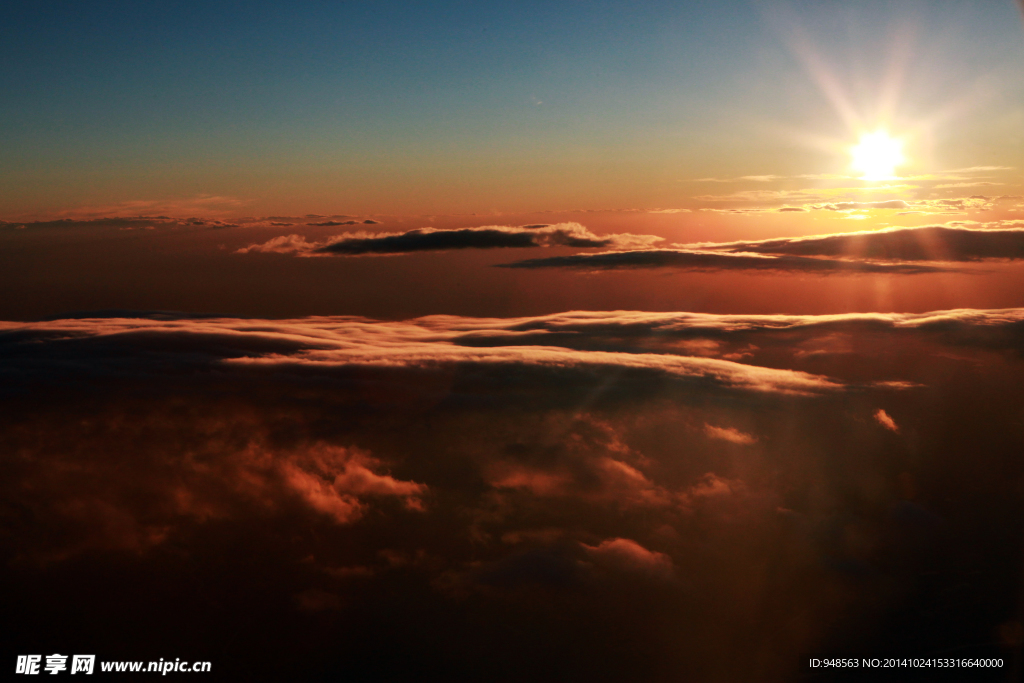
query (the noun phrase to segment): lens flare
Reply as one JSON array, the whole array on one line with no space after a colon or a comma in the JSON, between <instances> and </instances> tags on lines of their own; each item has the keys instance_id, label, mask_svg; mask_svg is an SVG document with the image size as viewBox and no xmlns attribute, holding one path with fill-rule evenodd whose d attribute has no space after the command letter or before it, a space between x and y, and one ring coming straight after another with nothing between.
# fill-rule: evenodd
<instances>
[{"instance_id":1,"label":"lens flare","mask_svg":"<svg viewBox=\"0 0 1024 683\"><path fill-rule=\"evenodd\" d=\"M895 168L905 162L905 158L902 152L902 141L892 138L886 131L881 130L870 133L862 134L858 144L850 149L852 157L852 168L863 173L862 179L871 181L878 180L886 180L894 178Z\"/></svg>"}]
</instances>

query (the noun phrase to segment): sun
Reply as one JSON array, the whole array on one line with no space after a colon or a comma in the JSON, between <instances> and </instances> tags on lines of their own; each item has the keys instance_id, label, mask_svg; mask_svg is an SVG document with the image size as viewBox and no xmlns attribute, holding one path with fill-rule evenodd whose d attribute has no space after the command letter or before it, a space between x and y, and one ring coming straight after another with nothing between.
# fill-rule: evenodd
<instances>
[{"instance_id":1,"label":"sun","mask_svg":"<svg viewBox=\"0 0 1024 683\"><path fill-rule=\"evenodd\" d=\"M874 132L862 134L858 144L850 149L852 157L852 168L863 173L862 179L871 181L893 179L896 167L906 162L902 150L902 141L892 138L885 130L879 130Z\"/></svg>"}]
</instances>

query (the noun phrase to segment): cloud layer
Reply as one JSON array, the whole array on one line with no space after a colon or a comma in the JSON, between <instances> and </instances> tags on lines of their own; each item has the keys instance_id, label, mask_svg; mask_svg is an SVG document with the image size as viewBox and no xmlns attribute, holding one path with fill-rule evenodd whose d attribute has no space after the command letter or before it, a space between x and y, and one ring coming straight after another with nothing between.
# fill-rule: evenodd
<instances>
[{"instance_id":1,"label":"cloud layer","mask_svg":"<svg viewBox=\"0 0 1024 683\"><path fill-rule=\"evenodd\" d=\"M5 612L22 626L9 645L30 653L45 638L144 653L148 642L222 667L243 680L491 678L497 661L506 680L793 680L809 652L832 652L853 624L869 648L925 642L935 648L982 641L1007 620L1006 602L1021 574L1020 560L1005 553L1024 539L1020 413L1024 398L1024 310L821 316L744 316L673 312L581 311L510 319L439 316L392 322L342 316L273 320L145 313L0 325L0 577L10 592Z\"/></svg>"},{"instance_id":2,"label":"cloud layer","mask_svg":"<svg viewBox=\"0 0 1024 683\"><path fill-rule=\"evenodd\" d=\"M893 228L881 230L795 238L786 238L723 244L703 244L701 248L737 252L802 256L820 256L844 258L913 261L974 261L986 259L1024 259L1024 229L975 229L967 227L951 227L934 225L912 228Z\"/></svg>"},{"instance_id":3,"label":"cloud layer","mask_svg":"<svg viewBox=\"0 0 1024 683\"><path fill-rule=\"evenodd\" d=\"M1015 221L1004 221L983 228L939 225L801 237L722 243L699 243L675 249L642 249L530 259L501 265L510 268L567 268L592 271L645 268L667 268L696 271L728 270L818 273L883 273L907 275L955 271L942 263L993 260L1014 260L1024 257L1024 228L1015 227Z\"/></svg>"},{"instance_id":4,"label":"cloud layer","mask_svg":"<svg viewBox=\"0 0 1024 683\"><path fill-rule=\"evenodd\" d=\"M532 225L519 227L499 226L453 229L422 228L401 233L348 233L319 242L310 242L298 235L279 236L261 244L254 244L239 250L238 253L288 253L307 256L354 256L400 254L418 252L469 249L524 248L558 246L582 248L625 247L651 244L663 239L655 236L624 234L597 236L578 223L563 223L552 225Z\"/></svg>"},{"instance_id":5,"label":"cloud layer","mask_svg":"<svg viewBox=\"0 0 1024 683\"><path fill-rule=\"evenodd\" d=\"M790 255L772 256L748 253L713 252L706 244L699 249L652 249L580 254L525 260L501 265L500 267L532 269L543 268L565 268L589 271L650 268L665 268L694 271L714 271L725 270L828 274L839 273L881 273L909 275L942 272L949 272L948 268L928 265L817 258Z\"/></svg>"},{"instance_id":6,"label":"cloud layer","mask_svg":"<svg viewBox=\"0 0 1024 683\"><path fill-rule=\"evenodd\" d=\"M252 323L243 320L208 318L175 320L160 315L150 319L102 319L62 320L24 325L1 322L7 356L20 362L7 371L18 377L46 379L56 358L87 362L88 373L117 375L129 371L140 375L163 374L163 368L192 367L197 372L216 367L220 373L233 371L246 375L274 372L333 374L379 372L387 374L424 373L472 377L473 384L501 383L504 375L514 372L522 389L532 381L544 386L559 376L571 380L569 386L588 384L611 372L623 386L653 382L652 387L678 384L706 391L716 389L801 395L840 390L841 383L804 373L745 365L731 360L686 355L569 349L552 345L521 345L509 337L510 345L481 345L484 335L498 332L486 320L431 318L401 323L388 323L352 318L330 318Z\"/></svg>"}]
</instances>

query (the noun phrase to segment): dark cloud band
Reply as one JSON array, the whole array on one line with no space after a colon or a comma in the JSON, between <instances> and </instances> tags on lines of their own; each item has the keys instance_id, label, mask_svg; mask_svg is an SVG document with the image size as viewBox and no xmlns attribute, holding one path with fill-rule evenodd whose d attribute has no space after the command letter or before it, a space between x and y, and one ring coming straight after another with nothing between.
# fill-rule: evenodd
<instances>
[{"instance_id":1,"label":"dark cloud band","mask_svg":"<svg viewBox=\"0 0 1024 683\"><path fill-rule=\"evenodd\" d=\"M816 258L801 256L766 256L701 250L671 249L654 249L584 254L525 260L501 265L498 267L531 269L542 268L561 268L596 271L603 270L668 268L695 271L719 271L723 270L814 273L819 274L848 273L880 273L908 275L943 272L950 272L948 268L918 264L878 263L864 261Z\"/></svg>"},{"instance_id":2,"label":"dark cloud band","mask_svg":"<svg viewBox=\"0 0 1024 683\"><path fill-rule=\"evenodd\" d=\"M453 250L551 247L598 248L649 245L662 239L655 236L623 234L597 236L576 222L551 225L532 225L517 227L499 226L453 229L424 228L401 233L353 233L338 236L322 242L309 242L297 235L280 236L264 243L240 249L238 253L287 253L309 256L351 256L384 255Z\"/></svg>"},{"instance_id":3,"label":"dark cloud band","mask_svg":"<svg viewBox=\"0 0 1024 683\"><path fill-rule=\"evenodd\" d=\"M974 229L963 227L926 226L914 228L899 228L875 231L721 244L701 244L701 249L715 249L728 252L741 252L798 256L819 256L858 259L878 259L908 261L973 261L989 259L1024 259L1024 229Z\"/></svg>"}]
</instances>

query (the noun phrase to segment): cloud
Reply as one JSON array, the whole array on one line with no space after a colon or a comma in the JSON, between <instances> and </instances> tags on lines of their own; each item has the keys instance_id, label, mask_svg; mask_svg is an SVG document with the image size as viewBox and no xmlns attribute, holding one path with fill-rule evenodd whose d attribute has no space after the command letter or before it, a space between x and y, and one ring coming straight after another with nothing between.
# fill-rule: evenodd
<instances>
[{"instance_id":1,"label":"cloud","mask_svg":"<svg viewBox=\"0 0 1024 683\"><path fill-rule=\"evenodd\" d=\"M894 184L835 187L822 187L795 189L759 190L744 190L722 195L703 195L692 197L696 201L717 203L722 202L745 203L763 206L769 206L783 202L796 202L808 207L833 203L839 198L843 204L851 198L863 193L880 194L902 194L918 186L905 183Z\"/></svg>"},{"instance_id":2,"label":"cloud","mask_svg":"<svg viewBox=\"0 0 1024 683\"><path fill-rule=\"evenodd\" d=\"M724 213L738 215L749 215L767 212L771 210L767 208L705 208L700 211L715 213Z\"/></svg>"},{"instance_id":3,"label":"cloud","mask_svg":"<svg viewBox=\"0 0 1024 683\"><path fill-rule=\"evenodd\" d=\"M744 271L793 272L823 274L856 273L921 274L925 273L948 272L946 268L916 264L880 263L865 261L816 258L789 255L779 256L768 256L752 253L737 253L711 250L706 244L699 249L660 249L606 252L524 260L497 266L509 268L568 268L589 271L648 268L670 268L695 271L736 270Z\"/></svg>"},{"instance_id":4,"label":"cloud","mask_svg":"<svg viewBox=\"0 0 1024 683\"><path fill-rule=\"evenodd\" d=\"M994 166L991 165L987 166L976 166L951 170L946 173L972 173L981 172L1004 171L1016 170L1014 167L1002 166Z\"/></svg>"},{"instance_id":5,"label":"cloud","mask_svg":"<svg viewBox=\"0 0 1024 683\"><path fill-rule=\"evenodd\" d=\"M882 409L878 409L874 414L874 417L877 422L885 428L893 432L899 433L899 428L893 419Z\"/></svg>"},{"instance_id":6,"label":"cloud","mask_svg":"<svg viewBox=\"0 0 1024 683\"><path fill-rule=\"evenodd\" d=\"M308 242L304 237L297 234L277 236L263 243L250 245L240 249L235 253L269 253L292 254L308 254L318 248L318 243Z\"/></svg>"},{"instance_id":7,"label":"cloud","mask_svg":"<svg viewBox=\"0 0 1024 683\"><path fill-rule=\"evenodd\" d=\"M192 197L162 200L131 200L105 205L95 206L87 205L64 211L57 215L79 219L84 219L115 215L161 214L179 217L201 215L213 215L220 216L236 212L243 206L249 203L249 200L228 196L205 194L199 194Z\"/></svg>"},{"instance_id":8,"label":"cloud","mask_svg":"<svg viewBox=\"0 0 1024 683\"><path fill-rule=\"evenodd\" d=\"M202 218L191 217L183 218L174 218L164 215L136 215L134 216L102 216L87 218L66 218L44 221L32 221L14 224L2 222L0 224L20 229L49 232L74 230L103 231L164 230L179 230L214 229L237 227L238 223L225 221L210 217Z\"/></svg>"},{"instance_id":9,"label":"cloud","mask_svg":"<svg viewBox=\"0 0 1024 683\"><path fill-rule=\"evenodd\" d=\"M808 394L838 390L840 386L824 378L748 366L725 360L655 355L594 352L585 355L556 348L518 348L489 350L439 345L433 348L413 347L408 354L403 354L401 347L385 348L314 350L289 356L245 357L231 359L226 362L249 366L291 366L295 369L314 368L329 372L334 368L373 367L390 370L396 368L427 369L436 365L452 367L471 366L478 373L501 373L518 369L526 380L530 369L543 375L551 373L555 375L615 371L619 372L623 383L661 378L719 388L799 394Z\"/></svg>"},{"instance_id":10,"label":"cloud","mask_svg":"<svg viewBox=\"0 0 1024 683\"><path fill-rule=\"evenodd\" d=\"M985 210L990 209L995 201L991 198L980 195L975 195L969 197L923 200L915 201L914 206L924 207L935 210L966 210L970 209Z\"/></svg>"},{"instance_id":11,"label":"cloud","mask_svg":"<svg viewBox=\"0 0 1024 683\"><path fill-rule=\"evenodd\" d=\"M721 315L697 313L615 312L571 312L469 326L452 339L453 343L472 346L560 346L568 348L636 353L658 352L742 359L748 363L792 365L794 358L841 358L856 352L858 343L864 345L863 354L870 356L879 337L903 345L911 339L956 348L1019 349L1024 339L1024 309L984 310L964 309L917 314L869 313L817 316L795 315ZM775 355L782 351L785 361Z\"/></svg>"},{"instance_id":12,"label":"cloud","mask_svg":"<svg viewBox=\"0 0 1024 683\"><path fill-rule=\"evenodd\" d=\"M1016 259L1024 257L1024 229L1016 228L992 229L977 229L955 226L966 222L954 222L947 226L934 225L911 228L891 228L883 230L792 238L785 238L746 242L694 245L703 250L720 250L739 254L750 253L909 261L973 261L987 259Z\"/></svg>"},{"instance_id":13,"label":"cloud","mask_svg":"<svg viewBox=\"0 0 1024 683\"><path fill-rule=\"evenodd\" d=\"M25 457L5 494L12 501L47 490L54 496L32 503L40 522L55 530L53 536L40 535L18 552L42 562L57 562L84 552L122 550L141 553L165 543L172 529L250 515L303 514L338 525L352 525L374 516L430 515L437 502L434 466L414 467L382 443L370 448L345 443L352 425L362 422L372 431L403 414L442 405L454 415L484 408L498 413L525 405L542 415L551 410L556 426L543 430L536 447L501 450L477 463L477 478L508 504L547 499L627 510L642 508L675 509L695 496L680 484L653 480L645 456L625 444L611 425L579 415L565 425L557 412L666 400L705 404L716 395L732 401L805 400L864 390L820 375L677 354L586 351L550 345L479 347L459 343L475 332L499 332L501 321L440 317L398 323L342 317L278 321L160 316L72 319L0 325L4 380L0 401L23 408L6 416L24 427L8 434L24 440ZM90 414L60 430L37 427L38 410L67 414L68 400ZM82 449L99 449L87 462L79 460ZM273 415L292 423L292 427L275 426ZM524 439L522 425L508 424ZM95 434L89 424L107 425ZM402 475L388 470L402 464ZM117 445L124 437L136 445ZM505 321L513 328L524 320Z\"/></svg>"},{"instance_id":14,"label":"cloud","mask_svg":"<svg viewBox=\"0 0 1024 683\"><path fill-rule=\"evenodd\" d=\"M837 181L844 181L860 179L856 176L825 173L827 174L802 174L791 176L767 175L752 175L729 178L708 177L695 179L691 182L710 182L723 183L749 181L762 182L791 179ZM972 174L986 172L1016 170L1012 167L998 166L976 166L937 173L904 177L899 180L954 180L969 179L970 175L964 176L959 174Z\"/></svg>"},{"instance_id":15,"label":"cloud","mask_svg":"<svg viewBox=\"0 0 1024 683\"><path fill-rule=\"evenodd\" d=\"M811 208L835 211L845 211L863 209L906 209L910 208L909 204L903 200L886 200L888 201L866 202L846 202L832 203L814 206Z\"/></svg>"},{"instance_id":16,"label":"cloud","mask_svg":"<svg viewBox=\"0 0 1024 683\"><path fill-rule=\"evenodd\" d=\"M357 220L349 216L312 217L328 219L320 222L309 222L310 216L301 217L279 216L225 216L226 211L211 211L200 203L191 210L172 211L167 212L115 211L113 207L104 207L112 210L80 214L49 220L22 221L17 223L0 221L0 227L8 226L37 231L75 230L97 232L117 230L121 231L142 230L182 230L215 229L234 227L258 228L267 227L337 226L348 225L378 225L382 222L372 219ZM133 207L142 210L147 206Z\"/></svg>"},{"instance_id":17,"label":"cloud","mask_svg":"<svg viewBox=\"0 0 1024 683\"><path fill-rule=\"evenodd\" d=\"M793 680L808 653L855 627L867 646L916 643L940 649L962 641L964 629L989 634L1009 585L1020 579L1021 561L1007 561L1006 548L1021 547L1020 405L1024 405L1024 310L964 310L912 314L752 315L633 311L571 311L513 318L432 317L382 321L343 315L274 320L157 313L3 323L0 328L0 577L7 591L4 614L21 625L10 646L21 649L55 633L73 643L97 633L142 653L155 636L174 652L200 652L211 641L246 680L491 678L495 661L509 679L582 678L624 680L692 679L697 670L708 680ZM878 421L881 405L913 439L893 438Z\"/></svg>"},{"instance_id":18,"label":"cloud","mask_svg":"<svg viewBox=\"0 0 1024 683\"><path fill-rule=\"evenodd\" d=\"M724 195L702 195L693 197L694 200L708 202L754 202L761 203L790 202L813 203L827 200L828 190L812 188L813 189L787 190L752 190L740 191Z\"/></svg>"},{"instance_id":19,"label":"cloud","mask_svg":"<svg viewBox=\"0 0 1024 683\"><path fill-rule=\"evenodd\" d=\"M367 219L362 221L354 220L337 221L331 220L320 222L316 222L306 223L306 225L313 226L339 226L365 224L370 225L379 224L379 222L371 219Z\"/></svg>"},{"instance_id":20,"label":"cloud","mask_svg":"<svg viewBox=\"0 0 1024 683\"><path fill-rule=\"evenodd\" d=\"M643 457L623 444L611 426L590 420L585 429L579 432L576 439L551 444L542 459L525 458L518 454L497 458L483 472L487 482L505 495L513 493L521 497L583 501L625 510L641 508L656 508L676 505L677 495L651 481L640 468L645 464Z\"/></svg>"},{"instance_id":21,"label":"cloud","mask_svg":"<svg viewBox=\"0 0 1024 683\"><path fill-rule=\"evenodd\" d=\"M670 557L663 553L651 551L631 539L621 538L605 539L596 546L581 544L593 560L615 570L633 573L638 573L665 579L671 578L673 571L673 564Z\"/></svg>"},{"instance_id":22,"label":"cloud","mask_svg":"<svg viewBox=\"0 0 1024 683\"><path fill-rule=\"evenodd\" d=\"M705 424L705 433L711 438L726 441L740 445L750 445L756 442L756 438L737 429L728 427L719 427Z\"/></svg>"},{"instance_id":23,"label":"cloud","mask_svg":"<svg viewBox=\"0 0 1024 683\"><path fill-rule=\"evenodd\" d=\"M42 544L31 551L34 561L48 563L99 550L142 552L166 541L169 528L176 525L234 518L254 508L273 514L296 505L334 524L354 524L383 499L399 500L403 509L418 513L425 510L422 499L429 489L418 482L400 480L380 471L386 465L365 451L319 442L304 444L302 448L278 448L256 435L239 447L225 448L224 443L197 446L179 454L160 453L160 447L146 446L150 460L119 462L117 457L80 462L71 454L49 456L50 472L23 471L20 484L59 493L57 498L35 504L38 514L54 528L85 530L54 543ZM204 421L204 428L217 430L216 421ZM151 430L157 425L146 422L137 427ZM130 501L132 488L142 500ZM170 479L161 482L161 472Z\"/></svg>"},{"instance_id":24,"label":"cloud","mask_svg":"<svg viewBox=\"0 0 1024 683\"><path fill-rule=\"evenodd\" d=\"M770 182L774 180L784 180L787 176L779 175L742 175L735 178L697 178L692 182L740 182L744 181L759 182Z\"/></svg>"},{"instance_id":25,"label":"cloud","mask_svg":"<svg viewBox=\"0 0 1024 683\"><path fill-rule=\"evenodd\" d=\"M839 174L827 174L801 174L793 177L798 179L813 180L853 180L857 178L855 176L851 176Z\"/></svg>"},{"instance_id":26,"label":"cloud","mask_svg":"<svg viewBox=\"0 0 1024 683\"><path fill-rule=\"evenodd\" d=\"M261 244L254 244L239 250L238 253L290 253L307 256L353 256L399 254L429 251L444 251L464 249L525 248L560 246L582 248L648 245L663 239L657 236L624 234L597 236L578 223L559 223L561 224L517 227L500 226L454 229L423 228L402 233L348 233L320 242L308 242L304 237L297 235L280 236Z\"/></svg>"},{"instance_id":27,"label":"cloud","mask_svg":"<svg viewBox=\"0 0 1024 683\"><path fill-rule=\"evenodd\" d=\"M814 188L794 190L747 190L724 195L705 195L694 197L697 201L720 203L729 202L747 205L744 210L733 207L726 209L702 208L701 211L727 211L733 213L766 210L780 203L797 203L799 206L787 206L788 211L793 209L841 211L894 210L898 209L921 211L962 210L990 210L998 202L1009 198L996 198L980 195L935 199L895 199L871 201L861 201L850 198L862 193L903 194L918 187L907 183L881 186ZM956 186L967 187L976 186L973 182Z\"/></svg>"},{"instance_id":28,"label":"cloud","mask_svg":"<svg viewBox=\"0 0 1024 683\"><path fill-rule=\"evenodd\" d=\"M260 477L276 476L286 487L299 495L309 506L343 524L352 522L360 518L366 509L364 498L390 496L401 498L408 509L423 510L420 497L426 490L425 486L416 482L402 481L374 472L382 464L367 453L337 448L322 444L313 444L299 453L286 453L246 452L243 458L245 471L232 474L237 477L243 477L247 488L270 487L270 482L259 483ZM267 491L254 491L265 499ZM256 471L270 469L272 473Z\"/></svg>"},{"instance_id":29,"label":"cloud","mask_svg":"<svg viewBox=\"0 0 1024 683\"><path fill-rule=\"evenodd\" d=\"M499 332L491 322L441 317L403 323L388 323L352 318L330 318L252 323L221 318L175 319L161 315L148 318L96 318L0 324L2 348L18 364L7 370L9 379L21 382L58 381L60 373L78 367L75 373L83 382L123 376L162 377L171 382L190 382L209 373L245 384L280 375L311 381L319 377L351 382L360 377L374 377L386 384L435 376L471 395L495 391L514 377L518 395L535 394L541 401L571 401L605 383L604 376L615 375L615 383L602 390L606 397L673 392L745 392L800 396L824 395L845 390L844 384L824 377L703 356L574 349L555 345L517 345L515 335L501 334L510 343L500 345L473 343ZM432 384L421 385L428 397Z\"/></svg>"}]
</instances>

